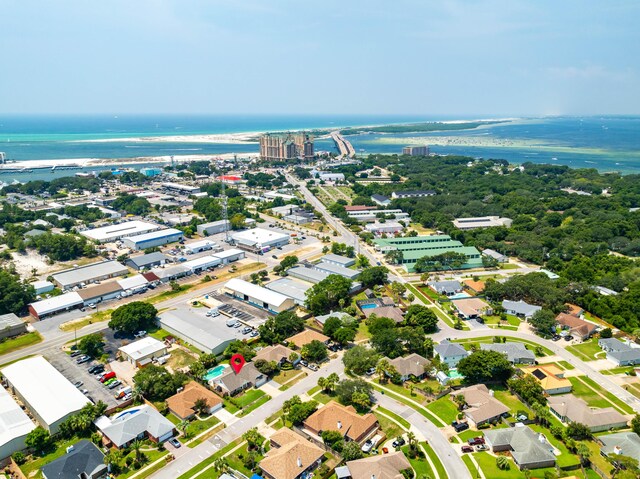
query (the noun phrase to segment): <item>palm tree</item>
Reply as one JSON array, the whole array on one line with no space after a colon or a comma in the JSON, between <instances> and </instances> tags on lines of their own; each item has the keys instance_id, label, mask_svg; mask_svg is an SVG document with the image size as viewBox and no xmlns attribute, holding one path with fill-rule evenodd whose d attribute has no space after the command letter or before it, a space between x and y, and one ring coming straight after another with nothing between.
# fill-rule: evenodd
<instances>
[{"instance_id":1,"label":"palm tree","mask_svg":"<svg viewBox=\"0 0 640 479\"><path fill-rule=\"evenodd\" d=\"M459 410L462 410L466 402L465 399L464 395L460 394L459 394L455 396L454 396L453 400L456 405L457 405Z\"/></svg>"},{"instance_id":2,"label":"palm tree","mask_svg":"<svg viewBox=\"0 0 640 479\"><path fill-rule=\"evenodd\" d=\"M329 391L333 391L338 383L339 383L340 379L337 373L331 373L327 378L327 388Z\"/></svg>"},{"instance_id":3,"label":"palm tree","mask_svg":"<svg viewBox=\"0 0 640 479\"><path fill-rule=\"evenodd\" d=\"M182 433L186 438L187 434L187 430L189 425L189 421L185 420L181 420L177 425L178 429L182 431Z\"/></svg>"},{"instance_id":4,"label":"palm tree","mask_svg":"<svg viewBox=\"0 0 640 479\"><path fill-rule=\"evenodd\" d=\"M134 387L132 391L132 397L134 402L143 402L144 398L143 392L137 387Z\"/></svg>"},{"instance_id":5,"label":"palm tree","mask_svg":"<svg viewBox=\"0 0 640 479\"><path fill-rule=\"evenodd\" d=\"M327 390L327 379L324 377L320 377L317 382L318 387L320 387L323 391L326 390Z\"/></svg>"},{"instance_id":6,"label":"palm tree","mask_svg":"<svg viewBox=\"0 0 640 479\"><path fill-rule=\"evenodd\" d=\"M223 474L229 471L229 465L226 459L224 458L219 458L214 461L213 465L213 469L220 474Z\"/></svg>"},{"instance_id":7,"label":"palm tree","mask_svg":"<svg viewBox=\"0 0 640 479\"><path fill-rule=\"evenodd\" d=\"M379 360L376 366L376 374L378 374L380 382L384 382L386 379L386 373L389 368L390 368L390 364L388 360L383 358L383 359Z\"/></svg>"},{"instance_id":8,"label":"palm tree","mask_svg":"<svg viewBox=\"0 0 640 479\"><path fill-rule=\"evenodd\" d=\"M583 443L579 443L576 448L576 452L580 458L581 465L583 468L588 465L590 456L591 456L591 452L587 445Z\"/></svg>"},{"instance_id":9,"label":"palm tree","mask_svg":"<svg viewBox=\"0 0 640 479\"><path fill-rule=\"evenodd\" d=\"M135 460L136 462L140 462L141 458L141 451L142 443L140 440L136 439L131 443L131 447L134 451L135 455Z\"/></svg>"},{"instance_id":10,"label":"palm tree","mask_svg":"<svg viewBox=\"0 0 640 479\"><path fill-rule=\"evenodd\" d=\"M409 431L407 434L407 441L410 449L415 450L417 449L417 440L415 435L413 432Z\"/></svg>"},{"instance_id":11,"label":"palm tree","mask_svg":"<svg viewBox=\"0 0 640 479\"><path fill-rule=\"evenodd\" d=\"M510 467L509 461L507 457L505 456L498 456L496 459L496 466L501 470L508 470Z\"/></svg>"}]
</instances>

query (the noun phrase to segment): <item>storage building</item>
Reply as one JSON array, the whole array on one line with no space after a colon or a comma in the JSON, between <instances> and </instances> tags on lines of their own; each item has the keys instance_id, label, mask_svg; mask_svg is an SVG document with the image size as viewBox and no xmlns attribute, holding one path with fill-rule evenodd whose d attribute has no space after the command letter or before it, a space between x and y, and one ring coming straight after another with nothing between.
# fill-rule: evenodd
<instances>
[{"instance_id":1,"label":"storage building","mask_svg":"<svg viewBox=\"0 0 640 479\"><path fill-rule=\"evenodd\" d=\"M136 269L136 270L149 269L153 267L165 264L167 260L167 257L163 253L159 252L155 252L146 254L128 259L126 263L129 267Z\"/></svg>"},{"instance_id":2,"label":"storage building","mask_svg":"<svg viewBox=\"0 0 640 479\"><path fill-rule=\"evenodd\" d=\"M228 250L218 252L211 255L221 260L221 265L225 265L239 260L245 258L246 252L241 250L233 248Z\"/></svg>"},{"instance_id":3,"label":"storage building","mask_svg":"<svg viewBox=\"0 0 640 479\"><path fill-rule=\"evenodd\" d=\"M162 328L175 336L192 345L205 353L222 354L232 341L236 338L232 332L233 328L226 327L222 318L212 318L196 316L185 311L177 310L161 314L159 319Z\"/></svg>"},{"instance_id":4,"label":"storage building","mask_svg":"<svg viewBox=\"0 0 640 479\"><path fill-rule=\"evenodd\" d=\"M80 307L85 303L77 292L68 292L70 293L63 294L29 304L29 311L32 316L40 320L58 313Z\"/></svg>"},{"instance_id":5,"label":"storage building","mask_svg":"<svg viewBox=\"0 0 640 479\"><path fill-rule=\"evenodd\" d=\"M165 189L171 192L186 195L192 195L200 192L200 188L196 186L184 185L184 184L169 182L167 182L160 185Z\"/></svg>"},{"instance_id":6,"label":"storage building","mask_svg":"<svg viewBox=\"0 0 640 479\"><path fill-rule=\"evenodd\" d=\"M224 232L230 229L229 221L224 220L220 220L218 221L212 222L199 225L196 226L197 231L200 236L208 236Z\"/></svg>"},{"instance_id":7,"label":"storage building","mask_svg":"<svg viewBox=\"0 0 640 479\"><path fill-rule=\"evenodd\" d=\"M198 258L182 263L182 266L188 268L191 273L195 274L210 268L213 268L221 264L221 260L213 255L209 255Z\"/></svg>"},{"instance_id":8,"label":"storage building","mask_svg":"<svg viewBox=\"0 0 640 479\"><path fill-rule=\"evenodd\" d=\"M36 426L8 392L4 387L0 386L0 459L6 458L18 451L25 449L25 438Z\"/></svg>"},{"instance_id":9,"label":"storage building","mask_svg":"<svg viewBox=\"0 0 640 479\"><path fill-rule=\"evenodd\" d=\"M330 275L327 272L303 266L297 266L287 270L288 276L302 280L308 282L316 284L327 278Z\"/></svg>"},{"instance_id":10,"label":"storage building","mask_svg":"<svg viewBox=\"0 0 640 479\"><path fill-rule=\"evenodd\" d=\"M307 283L293 279L287 278L283 278L271 282L266 285L266 288L292 298L296 304L303 306L306 300L306 292L313 286L311 283Z\"/></svg>"},{"instance_id":11,"label":"storage building","mask_svg":"<svg viewBox=\"0 0 640 479\"><path fill-rule=\"evenodd\" d=\"M219 245L214 241L206 239L207 240L203 240L187 244L183 247L186 254L194 254L202 252L202 251L217 250L219 249Z\"/></svg>"},{"instance_id":12,"label":"storage building","mask_svg":"<svg viewBox=\"0 0 640 479\"><path fill-rule=\"evenodd\" d=\"M116 261L102 261L104 262L95 263L63 271L52 275L54 282L58 284L64 290L70 289L78 285L84 285L111 278L128 274L129 269Z\"/></svg>"},{"instance_id":13,"label":"storage building","mask_svg":"<svg viewBox=\"0 0 640 479\"><path fill-rule=\"evenodd\" d=\"M147 286L149 282L143 275L139 274L134 276L117 280L118 283L122 289L122 290L126 291L128 290L137 291Z\"/></svg>"},{"instance_id":14,"label":"storage building","mask_svg":"<svg viewBox=\"0 0 640 479\"><path fill-rule=\"evenodd\" d=\"M54 284L48 281L42 280L44 281L37 281L33 283L32 284L35 290L36 295L44 294L53 290L55 286Z\"/></svg>"},{"instance_id":15,"label":"storage building","mask_svg":"<svg viewBox=\"0 0 640 479\"><path fill-rule=\"evenodd\" d=\"M111 281L79 290L78 293L83 300L85 306L91 304L116 298L121 293L123 289L117 281Z\"/></svg>"},{"instance_id":16,"label":"storage building","mask_svg":"<svg viewBox=\"0 0 640 479\"><path fill-rule=\"evenodd\" d=\"M290 240L290 236L287 234L261 228L255 228L239 232L232 235L233 240L239 248L257 253L261 252L263 253L268 251L273 248L279 247L288 244Z\"/></svg>"},{"instance_id":17,"label":"storage building","mask_svg":"<svg viewBox=\"0 0 640 479\"><path fill-rule=\"evenodd\" d=\"M224 289L226 293L236 298L247 302L257 307L271 312L277 314L277 313L291 309L295 306L294 300L288 297L276 292L248 282L240 279L234 278L227 282Z\"/></svg>"},{"instance_id":18,"label":"storage building","mask_svg":"<svg viewBox=\"0 0 640 479\"><path fill-rule=\"evenodd\" d=\"M320 258L321 262L328 263L340 266L347 268L355 264L355 259L335 254L328 254Z\"/></svg>"},{"instance_id":19,"label":"storage building","mask_svg":"<svg viewBox=\"0 0 640 479\"><path fill-rule=\"evenodd\" d=\"M70 417L80 411L86 404L90 403L89 399L83 394L42 356L37 356L22 360L5 367L0 371L6 380L9 388L23 403L42 426L52 434L56 434L59 430L60 425Z\"/></svg>"},{"instance_id":20,"label":"storage building","mask_svg":"<svg viewBox=\"0 0 640 479\"><path fill-rule=\"evenodd\" d=\"M183 232L174 228L168 228L166 229L129 237L123 239L124 245L134 250L143 250L149 248L153 248L182 240L184 236Z\"/></svg>"},{"instance_id":21,"label":"storage building","mask_svg":"<svg viewBox=\"0 0 640 479\"><path fill-rule=\"evenodd\" d=\"M150 336L148 336L139 340L123 346L119 348L124 360L128 361L138 367L141 367L149 363L155 358L163 356L167 354L167 348L164 342L158 340Z\"/></svg>"},{"instance_id":22,"label":"storage building","mask_svg":"<svg viewBox=\"0 0 640 479\"><path fill-rule=\"evenodd\" d=\"M146 233L160 229L161 227L156 224L140 221L131 221L118 224L82 231L81 234L90 239L102 243L112 242L127 237Z\"/></svg>"},{"instance_id":23,"label":"storage building","mask_svg":"<svg viewBox=\"0 0 640 479\"><path fill-rule=\"evenodd\" d=\"M165 283L191 274L191 270L182 264L178 264L170 266L163 268L155 268L151 271L161 282Z\"/></svg>"},{"instance_id":24,"label":"storage building","mask_svg":"<svg viewBox=\"0 0 640 479\"><path fill-rule=\"evenodd\" d=\"M0 339L2 339L16 336L27 332L26 323L19 318L13 313L6 314L0 315Z\"/></svg>"},{"instance_id":25,"label":"storage building","mask_svg":"<svg viewBox=\"0 0 640 479\"><path fill-rule=\"evenodd\" d=\"M347 268L331 263L327 263L323 261L313 266L315 269L326 272L331 275L332 274L336 274L352 280L356 279L360 275L360 271Z\"/></svg>"}]
</instances>

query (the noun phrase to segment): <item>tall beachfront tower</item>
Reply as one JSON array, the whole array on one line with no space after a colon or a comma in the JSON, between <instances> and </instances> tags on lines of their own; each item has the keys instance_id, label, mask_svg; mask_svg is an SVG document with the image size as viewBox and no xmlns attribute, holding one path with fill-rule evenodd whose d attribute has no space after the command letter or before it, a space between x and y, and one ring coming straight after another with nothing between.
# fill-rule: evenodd
<instances>
[{"instance_id":1,"label":"tall beachfront tower","mask_svg":"<svg viewBox=\"0 0 640 479\"><path fill-rule=\"evenodd\" d=\"M301 158L308 162L314 159L314 147L313 136L307 133L302 132L300 133L277 133L279 134L269 133L265 134L260 137L260 156L262 160L273 161L289 160Z\"/></svg>"}]
</instances>

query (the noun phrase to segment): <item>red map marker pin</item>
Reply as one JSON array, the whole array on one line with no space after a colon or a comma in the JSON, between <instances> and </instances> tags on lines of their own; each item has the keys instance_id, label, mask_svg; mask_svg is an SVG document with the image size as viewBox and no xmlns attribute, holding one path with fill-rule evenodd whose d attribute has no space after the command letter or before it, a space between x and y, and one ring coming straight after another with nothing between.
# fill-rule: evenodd
<instances>
[{"instance_id":1,"label":"red map marker pin","mask_svg":"<svg viewBox=\"0 0 640 479\"><path fill-rule=\"evenodd\" d=\"M239 373L246 362L244 357L240 354L234 354L230 359L230 364L232 368L236 374L240 374Z\"/></svg>"}]
</instances>

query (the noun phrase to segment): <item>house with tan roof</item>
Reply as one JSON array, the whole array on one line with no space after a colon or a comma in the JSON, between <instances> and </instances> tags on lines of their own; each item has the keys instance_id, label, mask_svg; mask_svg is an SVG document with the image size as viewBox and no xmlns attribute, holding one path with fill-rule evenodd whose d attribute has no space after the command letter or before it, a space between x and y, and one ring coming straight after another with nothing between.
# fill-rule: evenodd
<instances>
[{"instance_id":1,"label":"house with tan roof","mask_svg":"<svg viewBox=\"0 0 640 479\"><path fill-rule=\"evenodd\" d=\"M597 325L581 319L575 316L565 313L560 313L556 318L556 320L563 329L568 330L570 334L583 340L588 339L597 329Z\"/></svg>"},{"instance_id":2,"label":"house with tan roof","mask_svg":"<svg viewBox=\"0 0 640 479\"><path fill-rule=\"evenodd\" d=\"M428 369L431 364L429 360L415 353L413 353L405 357L400 357L390 360L389 359L389 364L393 366L400 376L403 382L408 380L412 377L419 379L423 379L427 374L426 369Z\"/></svg>"},{"instance_id":3,"label":"house with tan roof","mask_svg":"<svg viewBox=\"0 0 640 479\"><path fill-rule=\"evenodd\" d=\"M456 309L458 316L464 319L478 319L485 315L490 315L494 313L490 305L482 299L471 297L473 298L458 299L451 302L454 308Z\"/></svg>"},{"instance_id":4,"label":"house with tan roof","mask_svg":"<svg viewBox=\"0 0 640 479\"><path fill-rule=\"evenodd\" d=\"M343 406L334 401L331 401L311 415L303 423L306 430L319 437L323 431L335 431L340 432L345 439L360 443L367 439L377 431L379 426L376 418L371 412L360 416L352 406Z\"/></svg>"},{"instance_id":5,"label":"house with tan roof","mask_svg":"<svg viewBox=\"0 0 640 479\"><path fill-rule=\"evenodd\" d=\"M485 287L485 282L480 280L476 281L472 279L467 279L462 281L464 287L468 289L472 292L477 294L483 292Z\"/></svg>"},{"instance_id":6,"label":"house with tan roof","mask_svg":"<svg viewBox=\"0 0 640 479\"><path fill-rule=\"evenodd\" d=\"M196 412L195 407L195 403L201 399L205 399L207 406L207 412L209 415L223 407L223 402L220 397L201 384L195 381L191 381L185 385L182 391L168 398L166 402L169 409L172 413L182 420L187 420L195 417Z\"/></svg>"},{"instance_id":7,"label":"house with tan roof","mask_svg":"<svg viewBox=\"0 0 640 479\"><path fill-rule=\"evenodd\" d=\"M582 399L570 394L566 395L558 396L548 398L548 404L551 412L559 418L564 423L574 422L586 425L594 433L612 429L623 428L627 426L627 418L612 407L602 408L592 408Z\"/></svg>"},{"instance_id":8,"label":"house with tan roof","mask_svg":"<svg viewBox=\"0 0 640 479\"><path fill-rule=\"evenodd\" d=\"M253 359L254 362L258 360L264 360L268 362L275 362L281 366L286 363L290 363L295 366L300 360L300 355L291 349L281 344L277 344L275 345L265 347L259 351ZM292 362L289 358L293 354L297 355L297 359Z\"/></svg>"},{"instance_id":9,"label":"house with tan roof","mask_svg":"<svg viewBox=\"0 0 640 479\"><path fill-rule=\"evenodd\" d=\"M553 364L545 364L543 365L539 365L524 367L520 369L526 374L533 376L541 385L545 393L550 395L571 393L572 385L568 379L564 378L564 371L555 365Z\"/></svg>"},{"instance_id":10,"label":"house with tan roof","mask_svg":"<svg viewBox=\"0 0 640 479\"><path fill-rule=\"evenodd\" d=\"M346 466L352 479L403 479L405 475L401 474L403 470L411 469L411 465L402 451L398 451L387 454L372 456L347 462Z\"/></svg>"},{"instance_id":11,"label":"house with tan roof","mask_svg":"<svg viewBox=\"0 0 640 479\"><path fill-rule=\"evenodd\" d=\"M310 329L305 329L305 330L285 340L288 343L293 343L296 348L301 349L305 345L313 341L313 340L317 340L323 343L328 343L330 338L323 334L314 330Z\"/></svg>"},{"instance_id":12,"label":"house with tan roof","mask_svg":"<svg viewBox=\"0 0 640 479\"><path fill-rule=\"evenodd\" d=\"M320 465L324 456L324 451L314 444L288 428L282 428L272 435L270 439L271 444L271 448L264 459L258 464L265 478L270 479L296 479L300 477L307 477L307 474Z\"/></svg>"},{"instance_id":13,"label":"house with tan roof","mask_svg":"<svg viewBox=\"0 0 640 479\"><path fill-rule=\"evenodd\" d=\"M510 409L494 397L491 391L483 384L477 384L453 392L449 395L452 399L460 395L464 397L465 405L464 414L476 427L488 423L494 423L500 420L504 416L509 413Z\"/></svg>"}]
</instances>

